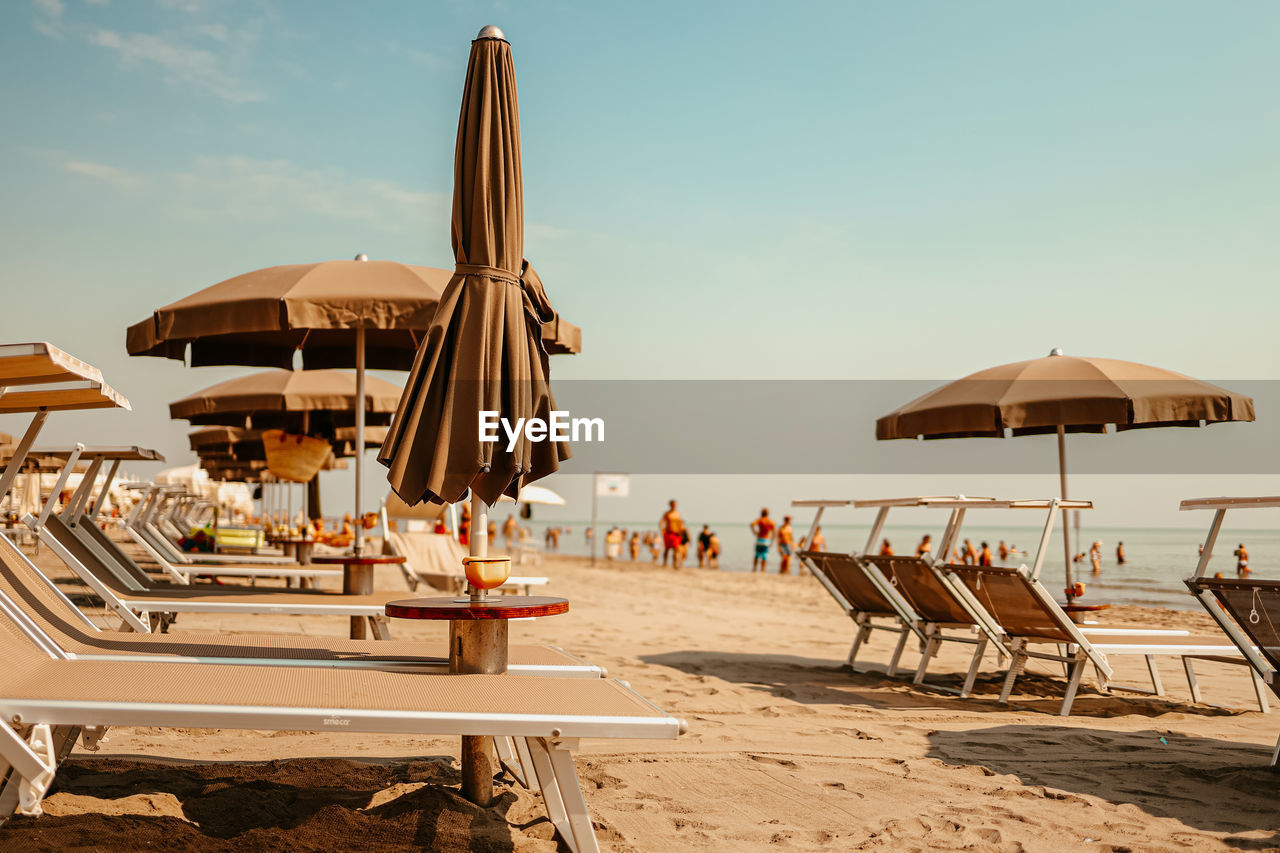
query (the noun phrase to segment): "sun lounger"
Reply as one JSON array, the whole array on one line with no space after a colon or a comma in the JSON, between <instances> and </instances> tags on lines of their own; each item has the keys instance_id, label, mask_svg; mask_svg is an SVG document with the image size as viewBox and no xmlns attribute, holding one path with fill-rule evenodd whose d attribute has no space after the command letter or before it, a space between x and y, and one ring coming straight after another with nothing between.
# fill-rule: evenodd
<instances>
[{"instance_id":1,"label":"sun lounger","mask_svg":"<svg viewBox=\"0 0 1280 853\"><path fill-rule=\"evenodd\" d=\"M93 746L109 726L139 726L396 733L419 735L458 735L516 739L528 747L530 775L536 778L552 823L572 851L598 851L586 803L571 760L580 738L676 739L687 724L664 713L619 681L591 678L518 678L507 675L465 675L373 669L333 669L280 666L192 665L159 661L59 659L36 645L9 619L0 617L0 655L7 664L0 672L0 758L8 767L0 797L0 815L10 815L16 805L24 814L39 815L41 802L63 760L80 737Z\"/></svg>"},{"instance_id":2,"label":"sun lounger","mask_svg":"<svg viewBox=\"0 0 1280 853\"><path fill-rule=\"evenodd\" d=\"M915 634L922 643L927 639L919 629L917 618L904 619L900 614L911 609L894 591L881 589L869 579L854 555L806 550L798 553L801 562L808 567L843 608L856 625L855 636L845 663L853 670L858 653L873 631L879 630L897 637L895 647L887 666L887 675L894 675L909 636Z\"/></svg>"},{"instance_id":3,"label":"sun lounger","mask_svg":"<svg viewBox=\"0 0 1280 853\"><path fill-rule=\"evenodd\" d=\"M1228 663L1245 664L1245 657L1236 647L1217 638L1139 632L1134 629L1091 628L1087 633L1074 623L1037 578L1045 557L1056 514L1063 508L1089 508L1091 503L1053 500L1036 501L993 501L964 507L1041 509L1048 512L1033 567L970 566L950 564L938 567L957 582L953 586L975 620L989 620L1005 637L1004 647L1012 658L998 701L1006 703L1016 680L1031 658L1061 663L1066 668L1067 684L1059 715L1068 716L1087 664L1093 664L1103 691L1114 688L1159 695L1165 692L1156 665L1157 656L1176 657L1182 661L1194 699L1199 695L1190 661L1215 658ZM1150 689L1110 684L1113 672L1109 659L1122 656L1141 656L1145 661L1152 685ZM1265 696L1254 684L1261 710L1267 711ZM946 506L944 501L931 501L931 505Z\"/></svg>"},{"instance_id":4,"label":"sun lounger","mask_svg":"<svg viewBox=\"0 0 1280 853\"><path fill-rule=\"evenodd\" d=\"M424 642L365 641L270 634L257 635L191 634L142 634L100 630L52 581L4 536L0 534L0 596L7 597L28 624L27 633L42 646L70 659L116 659L141 655L181 662L214 662L247 664L280 663L333 667L404 666L446 667L449 657L446 643L435 648ZM604 670L558 648L514 645L509 650L509 671L514 674L604 677Z\"/></svg>"},{"instance_id":5,"label":"sun lounger","mask_svg":"<svg viewBox=\"0 0 1280 853\"><path fill-rule=\"evenodd\" d=\"M402 566L411 590L416 589L420 582L449 594L460 594L467 585L462 562L467 553L450 535L425 532L408 532L386 531L386 540L390 553L407 558ZM499 588L500 592L522 591L526 595L531 594L532 588L544 586L550 581L547 577L527 576L512 576Z\"/></svg>"},{"instance_id":6,"label":"sun lounger","mask_svg":"<svg viewBox=\"0 0 1280 853\"><path fill-rule=\"evenodd\" d=\"M1228 509L1280 508L1280 496L1261 497L1226 497L1183 500L1180 510L1212 510L1214 515L1195 573L1184 581L1189 589L1246 660L1259 680L1273 692L1280 694L1280 581L1253 577L1222 578L1208 576L1208 570ZM1272 767L1280 763L1280 739L1271 756Z\"/></svg>"}]
</instances>

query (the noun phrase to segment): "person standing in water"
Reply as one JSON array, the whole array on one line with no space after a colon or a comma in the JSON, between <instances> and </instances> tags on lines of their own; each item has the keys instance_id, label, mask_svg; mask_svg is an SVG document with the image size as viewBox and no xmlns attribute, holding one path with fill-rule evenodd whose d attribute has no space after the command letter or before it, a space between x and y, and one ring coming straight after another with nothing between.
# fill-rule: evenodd
<instances>
[{"instance_id":1,"label":"person standing in water","mask_svg":"<svg viewBox=\"0 0 1280 853\"><path fill-rule=\"evenodd\" d=\"M977 557L977 565L982 566L993 566L993 556L989 545L986 541L982 541L980 546L980 550Z\"/></svg>"},{"instance_id":2,"label":"person standing in water","mask_svg":"<svg viewBox=\"0 0 1280 853\"><path fill-rule=\"evenodd\" d=\"M1004 540L1000 540L998 546L998 551L1000 559L1002 563L1006 561L1010 553L1010 549L1006 544Z\"/></svg>"},{"instance_id":3,"label":"person standing in water","mask_svg":"<svg viewBox=\"0 0 1280 853\"><path fill-rule=\"evenodd\" d=\"M916 552L916 557L922 557L930 553L932 550L931 536L929 534L925 534L917 547Z\"/></svg>"},{"instance_id":4,"label":"person standing in water","mask_svg":"<svg viewBox=\"0 0 1280 853\"><path fill-rule=\"evenodd\" d=\"M1248 563L1248 553L1244 543L1240 543L1233 553L1237 560L1236 568L1238 576L1243 577L1250 574L1250 569Z\"/></svg>"},{"instance_id":5,"label":"person standing in water","mask_svg":"<svg viewBox=\"0 0 1280 853\"><path fill-rule=\"evenodd\" d=\"M710 532L709 525L704 524L702 529L698 536L697 543L697 552L698 565L700 568L705 567L710 540Z\"/></svg>"},{"instance_id":6,"label":"person standing in water","mask_svg":"<svg viewBox=\"0 0 1280 853\"><path fill-rule=\"evenodd\" d=\"M1089 557L1092 568L1092 573L1096 575L1101 573L1101 555L1102 541L1096 541L1092 543L1089 552Z\"/></svg>"},{"instance_id":7,"label":"person standing in water","mask_svg":"<svg viewBox=\"0 0 1280 853\"><path fill-rule=\"evenodd\" d=\"M757 571L765 572L767 568L767 559L775 528L774 522L768 518L768 508L762 508L760 516L750 524L750 528L756 537L752 568L753 573Z\"/></svg>"},{"instance_id":8,"label":"person standing in water","mask_svg":"<svg viewBox=\"0 0 1280 853\"><path fill-rule=\"evenodd\" d=\"M894 552L890 542L887 538L882 541L883 542L879 551L879 556L886 557L890 557L894 556Z\"/></svg>"},{"instance_id":9,"label":"person standing in water","mask_svg":"<svg viewBox=\"0 0 1280 853\"><path fill-rule=\"evenodd\" d=\"M820 526L815 528L812 544L810 542L809 549L816 552L826 552L826 542Z\"/></svg>"},{"instance_id":10,"label":"person standing in water","mask_svg":"<svg viewBox=\"0 0 1280 853\"><path fill-rule=\"evenodd\" d=\"M779 574L785 575L790 574L790 564L794 543L794 534L790 516L784 516L782 525L778 528L777 535L778 548L780 557Z\"/></svg>"},{"instance_id":11,"label":"person standing in water","mask_svg":"<svg viewBox=\"0 0 1280 853\"><path fill-rule=\"evenodd\" d=\"M707 556L707 567L718 569L721 550L721 542L715 531L710 532Z\"/></svg>"},{"instance_id":12,"label":"person standing in water","mask_svg":"<svg viewBox=\"0 0 1280 853\"><path fill-rule=\"evenodd\" d=\"M660 519L660 530L663 545L662 562L664 568L668 563L668 557L672 557L672 566L676 569L680 568L682 538L681 534L684 529L684 523L680 514L677 509L677 503L674 499L669 501L669 509Z\"/></svg>"},{"instance_id":13,"label":"person standing in water","mask_svg":"<svg viewBox=\"0 0 1280 853\"><path fill-rule=\"evenodd\" d=\"M1124 565L1126 561L1124 548L1124 544L1121 540L1117 545L1116 552L1116 557L1117 565Z\"/></svg>"},{"instance_id":14,"label":"person standing in water","mask_svg":"<svg viewBox=\"0 0 1280 853\"><path fill-rule=\"evenodd\" d=\"M640 535L638 531L633 531L629 541L629 552L631 561L633 562L637 561L640 547Z\"/></svg>"}]
</instances>

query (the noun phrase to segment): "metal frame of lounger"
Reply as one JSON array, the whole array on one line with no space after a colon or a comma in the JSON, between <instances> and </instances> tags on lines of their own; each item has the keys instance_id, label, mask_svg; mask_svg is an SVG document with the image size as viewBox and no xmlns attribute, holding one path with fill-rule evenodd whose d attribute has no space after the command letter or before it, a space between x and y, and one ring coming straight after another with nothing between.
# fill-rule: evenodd
<instances>
[{"instance_id":1,"label":"metal frame of lounger","mask_svg":"<svg viewBox=\"0 0 1280 853\"><path fill-rule=\"evenodd\" d=\"M247 560L217 559L227 555L202 555L216 558L207 562L201 557L193 557L184 552L169 538L155 526L151 516L157 511L157 500L174 487L140 484L129 487L147 490L136 511L126 522L125 531L165 572L180 583L191 574L236 577L278 577L294 580L342 577L342 570L316 566L302 566L290 558L274 557Z\"/></svg>"},{"instance_id":2,"label":"metal frame of lounger","mask_svg":"<svg viewBox=\"0 0 1280 853\"><path fill-rule=\"evenodd\" d=\"M126 531L172 581L184 586L191 584L191 575L196 574L256 579L281 577L292 580L309 580L320 577L340 578L341 570L305 567L295 564L251 566L187 566L185 571L167 560L133 530L126 527ZM60 517L69 531L78 538L127 585L144 590L151 582L150 576L104 532L98 529L94 520L83 511L83 504L79 504L81 510L77 513L77 502L73 497ZM80 489L93 482L87 476ZM86 449L81 460L95 449ZM52 517L41 514L40 518L45 518L45 523Z\"/></svg>"},{"instance_id":3,"label":"metal frame of lounger","mask_svg":"<svg viewBox=\"0 0 1280 853\"><path fill-rule=\"evenodd\" d=\"M1199 694L1188 659L1219 659L1228 663L1243 663L1234 647L1202 642L1181 633L1155 632L1118 632L1106 629L1091 629L1088 635L1068 617L1038 578L1047 554L1056 514L1063 509L1091 509L1090 501L1037 500L1005 501L954 499L929 499L927 505L962 509L984 508L1045 510L1047 517L1032 566L1006 567L939 564L938 568L952 578L960 600L968 603L971 614L1000 627L1011 660L998 702L1006 704L1014 684L1030 659L1060 662L1066 670L1067 684L1059 716L1068 716L1087 664L1093 664L1102 691L1117 689L1152 695L1163 694L1163 686L1154 660L1158 656L1180 657L1194 698ZM1023 599L1017 604L1030 607L1049 623L1022 631L990 612L995 603L987 590L985 604L982 600L985 583L1010 581L1010 587ZM1113 673L1108 656L1142 655L1153 685L1151 689L1110 683ZM1031 644L1046 643L1058 646L1056 653L1033 650ZM1265 697L1255 687L1261 709L1266 712ZM964 518L961 512L952 535L954 539Z\"/></svg>"},{"instance_id":4,"label":"metal frame of lounger","mask_svg":"<svg viewBox=\"0 0 1280 853\"><path fill-rule=\"evenodd\" d=\"M918 625L919 621L910 607L892 587L879 585L863 571L855 555L836 552L804 550L797 553L800 562L812 573L855 623L855 636L845 663L856 672L855 662L862 645L870 638L872 631L878 630L897 635L895 647L886 669L886 675L894 676L909 636L915 634L923 645L926 639ZM810 543L826 506L847 506L850 501L794 501L792 506L815 506L817 510L807 538ZM874 621L878 619L891 619L891 624ZM904 619L903 613L911 614Z\"/></svg>"},{"instance_id":5,"label":"metal frame of lounger","mask_svg":"<svg viewBox=\"0 0 1280 853\"><path fill-rule=\"evenodd\" d=\"M271 664L336 668L418 668L425 666L448 667L447 648L444 655L398 654L386 642L273 635L164 635L102 630L77 607L58 586L6 536L0 532L0 606L34 643L60 658L90 660L126 660L151 655L169 662L253 665ZM607 677L607 670L555 646L511 646L508 672L528 676Z\"/></svg>"},{"instance_id":6,"label":"metal frame of lounger","mask_svg":"<svg viewBox=\"0 0 1280 853\"><path fill-rule=\"evenodd\" d=\"M1280 663L1274 652L1268 655L1266 639L1253 636L1250 625L1259 623L1256 598L1264 592L1270 595L1280 594L1280 581L1250 578L1221 579L1208 576L1208 570L1228 509L1280 508L1280 496L1255 497L1227 497L1190 499L1180 502L1180 511L1212 510L1214 514L1194 574L1183 581L1190 591L1248 662L1256 678L1267 685L1273 693L1280 695L1280 676L1277 667ZM1239 612L1232 598L1226 593L1231 590L1249 590L1253 599L1251 613ZM1280 763L1280 739L1278 739L1270 760L1271 767Z\"/></svg>"},{"instance_id":7,"label":"metal frame of lounger","mask_svg":"<svg viewBox=\"0 0 1280 853\"><path fill-rule=\"evenodd\" d=\"M518 679L500 675L464 675L386 670L335 670L263 665L251 681L242 668L209 663L196 672L189 666L158 661L98 661L61 659L5 626L0 627L0 648L9 665L0 675L0 758L8 765L0 801L0 822L17 806L23 814L37 815L58 767L82 735L91 750L109 726L139 726L364 732L493 737L536 782L553 825L574 853L599 849L571 756L582 738L674 739L687 730L687 724L661 711L621 681L594 678ZM4 619L12 624L6 595ZM523 744L520 752L509 751L512 744Z\"/></svg>"}]
</instances>

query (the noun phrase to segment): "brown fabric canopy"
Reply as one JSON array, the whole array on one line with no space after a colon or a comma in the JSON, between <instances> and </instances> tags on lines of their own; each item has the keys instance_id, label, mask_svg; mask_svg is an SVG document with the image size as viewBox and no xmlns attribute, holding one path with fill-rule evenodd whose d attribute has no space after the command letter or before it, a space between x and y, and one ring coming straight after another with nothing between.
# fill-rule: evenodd
<instances>
[{"instance_id":1,"label":"brown fabric canopy","mask_svg":"<svg viewBox=\"0 0 1280 853\"><path fill-rule=\"evenodd\" d=\"M188 434L190 448L203 459L265 460L265 450L262 440L262 430L252 430L223 426L213 426L195 430ZM348 458L354 455L355 427L343 427L335 430L330 440L335 458ZM389 429L384 426L368 426L365 431L367 447L380 447Z\"/></svg>"},{"instance_id":2,"label":"brown fabric canopy","mask_svg":"<svg viewBox=\"0 0 1280 853\"><path fill-rule=\"evenodd\" d=\"M503 38L484 35L472 42L456 142L452 240L457 264L417 358L379 460L389 467L390 486L407 503L460 501L470 487L488 505L505 493L515 497L521 485L551 474L569 453L566 445L520 439L510 453L505 444L479 441L478 412L492 409L514 424L516 418L547 417L553 406L543 329L556 318L538 276L523 258L523 206L519 120L515 77L510 46Z\"/></svg>"},{"instance_id":3,"label":"brown fabric canopy","mask_svg":"<svg viewBox=\"0 0 1280 853\"><path fill-rule=\"evenodd\" d=\"M1163 426L1198 426L1202 423L1254 420L1253 400L1179 373L1137 363L1108 359L1054 355L1005 365L978 372L942 386L876 420L876 439L982 437L1003 437L1007 429L1014 435L1053 433L1062 425L1066 432L1102 432L1109 423L1119 430Z\"/></svg>"},{"instance_id":4,"label":"brown fabric canopy","mask_svg":"<svg viewBox=\"0 0 1280 853\"><path fill-rule=\"evenodd\" d=\"M334 371L266 371L221 382L170 403L171 418L188 420L194 425L217 425L245 427L247 417L251 426L256 429L285 428L272 422L272 415L282 413L354 412L357 406L355 377L349 373ZM371 414L388 416L394 411L400 396L400 389L388 382L372 377L366 377L366 408ZM343 425L351 423L348 417Z\"/></svg>"},{"instance_id":5,"label":"brown fabric canopy","mask_svg":"<svg viewBox=\"0 0 1280 853\"><path fill-rule=\"evenodd\" d=\"M192 366L229 365L292 368L295 351L301 350L304 368L354 368L353 330L362 325L366 330L366 366L370 369L408 370L450 277L449 271L388 261L335 261L277 266L246 273L211 286L161 308L127 330L126 344L129 354L183 359L189 345ZM580 348L580 328L554 317L544 332L552 352L577 352Z\"/></svg>"},{"instance_id":6,"label":"brown fabric canopy","mask_svg":"<svg viewBox=\"0 0 1280 853\"><path fill-rule=\"evenodd\" d=\"M192 365L238 365L292 368L295 351L301 350L306 368L355 367L353 330L362 325L366 330L366 365L372 369L407 369L429 323L449 275L447 271L386 261L336 261L278 266L254 271L220 282L155 311L151 317L128 328L126 344L129 354L167 357L181 360L190 344Z\"/></svg>"}]
</instances>

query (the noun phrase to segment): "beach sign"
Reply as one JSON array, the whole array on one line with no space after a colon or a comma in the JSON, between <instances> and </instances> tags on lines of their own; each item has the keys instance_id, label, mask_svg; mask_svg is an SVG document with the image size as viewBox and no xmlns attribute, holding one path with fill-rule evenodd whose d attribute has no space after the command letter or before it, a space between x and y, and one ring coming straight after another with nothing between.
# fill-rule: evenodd
<instances>
[{"instance_id":1,"label":"beach sign","mask_svg":"<svg viewBox=\"0 0 1280 853\"><path fill-rule=\"evenodd\" d=\"M595 496L629 497L630 476L626 474L613 474L597 473L595 483Z\"/></svg>"}]
</instances>

